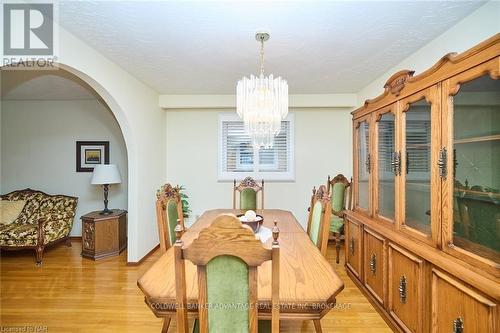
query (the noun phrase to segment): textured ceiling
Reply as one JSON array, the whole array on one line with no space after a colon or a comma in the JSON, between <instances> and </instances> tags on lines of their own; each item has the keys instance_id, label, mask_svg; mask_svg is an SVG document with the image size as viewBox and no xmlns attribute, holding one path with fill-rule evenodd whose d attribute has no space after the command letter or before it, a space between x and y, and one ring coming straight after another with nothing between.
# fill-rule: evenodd
<instances>
[{"instance_id":1,"label":"textured ceiling","mask_svg":"<svg viewBox=\"0 0 500 333\"><path fill-rule=\"evenodd\" d=\"M58 71L41 70L37 71L31 70L1 70L1 94L2 100L79 100L83 99L88 100L90 99L95 100L97 95L87 84L68 72L62 70Z\"/></svg>"},{"instance_id":2,"label":"textured ceiling","mask_svg":"<svg viewBox=\"0 0 500 333\"><path fill-rule=\"evenodd\" d=\"M291 93L355 93L399 62L482 5L482 1L395 1L293 2L246 2L84 1L61 1L59 18L62 26L120 65L136 77L163 94L234 94L236 81L242 76L258 72L258 45L254 38L256 30L268 30L272 38L266 45L266 72L285 77L288 81Z\"/></svg>"}]
</instances>

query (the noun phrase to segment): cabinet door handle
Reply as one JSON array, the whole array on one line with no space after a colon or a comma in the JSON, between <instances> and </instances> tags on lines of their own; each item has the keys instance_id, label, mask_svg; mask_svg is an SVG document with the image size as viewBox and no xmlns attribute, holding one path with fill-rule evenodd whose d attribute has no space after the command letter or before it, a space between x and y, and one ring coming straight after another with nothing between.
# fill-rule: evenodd
<instances>
[{"instance_id":1,"label":"cabinet door handle","mask_svg":"<svg viewBox=\"0 0 500 333\"><path fill-rule=\"evenodd\" d=\"M374 274L375 274L376 270L376 254L372 254L370 258L369 264L371 272Z\"/></svg>"},{"instance_id":2,"label":"cabinet door handle","mask_svg":"<svg viewBox=\"0 0 500 333\"><path fill-rule=\"evenodd\" d=\"M464 327L464 325L462 317L459 317L453 321L453 333L463 333Z\"/></svg>"},{"instance_id":3,"label":"cabinet door handle","mask_svg":"<svg viewBox=\"0 0 500 333\"><path fill-rule=\"evenodd\" d=\"M404 304L407 302L407 279L405 275L403 275L400 277L399 284L399 291L400 301L403 305Z\"/></svg>"},{"instance_id":4,"label":"cabinet door handle","mask_svg":"<svg viewBox=\"0 0 500 333\"><path fill-rule=\"evenodd\" d=\"M394 175L397 176L401 174L401 153L399 152L393 152L392 157L391 165L392 169Z\"/></svg>"},{"instance_id":5,"label":"cabinet door handle","mask_svg":"<svg viewBox=\"0 0 500 333\"><path fill-rule=\"evenodd\" d=\"M444 147L440 149L439 154L438 164L439 170L439 174L441 179L446 180L447 174L447 149Z\"/></svg>"},{"instance_id":6,"label":"cabinet door handle","mask_svg":"<svg viewBox=\"0 0 500 333\"><path fill-rule=\"evenodd\" d=\"M354 237L351 237L350 244L349 243L349 248L351 255L354 255L355 247L355 241Z\"/></svg>"},{"instance_id":7,"label":"cabinet door handle","mask_svg":"<svg viewBox=\"0 0 500 333\"><path fill-rule=\"evenodd\" d=\"M371 155L369 152L366 157L366 161L365 163L366 167L366 171L369 173L371 173Z\"/></svg>"}]
</instances>

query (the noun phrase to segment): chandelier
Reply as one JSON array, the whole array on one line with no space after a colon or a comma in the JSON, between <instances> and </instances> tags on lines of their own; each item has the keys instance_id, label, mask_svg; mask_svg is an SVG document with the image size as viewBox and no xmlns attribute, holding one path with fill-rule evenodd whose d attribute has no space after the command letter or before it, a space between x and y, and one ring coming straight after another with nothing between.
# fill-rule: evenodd
<instances>
[{"instance_id":1,"label":"chandelier","mask_svg":"<svg viewBox=\"0 0 500 333\"><path fill-rule=\"evenodd\" d=\"M268 33L257 32L255 38L261 43L260 56L260 76L250 75L250 78L244 77L237 82L237 113L243 120L246 132L251 138L253 146L257 148L271 148L273 145L274 137L279 134L281 127L281 121L288 115L288 82L280 77L275 78L271 73L267 78L264 74L264 42L271 38Z\"/></svg>"}]
</instances>

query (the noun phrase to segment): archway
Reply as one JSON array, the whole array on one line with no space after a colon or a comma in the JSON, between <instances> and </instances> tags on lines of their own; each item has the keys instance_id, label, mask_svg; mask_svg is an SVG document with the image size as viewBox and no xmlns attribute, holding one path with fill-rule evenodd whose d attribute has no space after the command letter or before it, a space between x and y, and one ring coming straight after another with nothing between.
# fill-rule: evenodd
<instances>
[{"instance_id":1,"label":"archway","mask_svg":"<svg viewBox=\"0 0 500 333\"><path fill-rule=\"evenodd\" d=\"M127 177L127 208L129 212L129 216L136 216L137 207L135 178L131 175L135 175L136 165L134 157L135 155L135 148L133 135L126 115L113 97L104 87L91 77L73 67L61 63L57 63L57 70L72 76L77 80L82 82L86 88L90 89L96 97L112 114L120 130L125 146L126 161L128 177ZM128 234L134 233L136 229L136 218L129 219L128 230ZM0 67L0 70L5 73L11 70L16 70L10 68ZM44 70L34 67L33 69L38 71L40 76L44 75ZM128 237L128 248L131 248L131 242L134 242L134 238ZM74 220L78 219L78 215Z\"/></svg>"}]
</instances>

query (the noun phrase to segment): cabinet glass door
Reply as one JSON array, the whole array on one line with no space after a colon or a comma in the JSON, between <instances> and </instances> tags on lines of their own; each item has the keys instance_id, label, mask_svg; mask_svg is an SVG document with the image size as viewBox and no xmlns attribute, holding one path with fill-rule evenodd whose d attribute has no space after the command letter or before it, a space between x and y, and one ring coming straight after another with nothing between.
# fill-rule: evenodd
<instances>
[{"instance_id":1,"label":"cabinet glass door","mask_svg":"<svg viewBox=\"0 0 500 333\"><path fill-rule=\"evenodd\" d=\"M356 182L355 180L356 188L356 208L368 212L370 205L370 194L369 189L371 167L370 154L370 128L368 119L358 121L356 131L356 153L357 158L356 169Z\"/></svg>"},{"instance_id":2,"label":"cabinet glass door","mask_svg":"<svg viewBox=\"0 0 500 333\"><path fill-rule=\"evenodd\" d=\"M376 161L376 177L375 186L376 190L375 194L376 216L389 222L393 222L395 218L395 188L396 184L395 180L399 165L399 156L396 150L395 120L397 120L393 111L393 105L389 109L383 110L377 115L376 126L376 152L377 156Z\"/></svg>"},{"instance_id":3,"label":"cabinet glass door","mask_svg":"<svg viewBox=\"0 0 500 333\"><path fill-rule=\"evenodd\" d=\"M400 101L402 113L402 140L403 148L401 154L401 175L403 190L403 197L402 208L403 212L402 230L422 239L434 245L437 243L437 225L439 221L439 209L431 210L431 203L439 201L439 180L436 176L436 165L432 155L433 147L438 147L440 143L438 131L432 132L432 122L439 118L438 107L438 86L434 86Z\"/></svg>"},{"instance_id":4,"label":"cabinet glass door","mask_svg":"<svg viewBox=\"0 0 500 333\"><path fill-rule=\"evenodd\" d=\"M449 184L452 201L449 205L450 226L454 226L449 234L448 244L461 250L497 265L500 265L500 80L494 79L488 74L477 77L466 72L462 75L460 84L451 80L445 86L457 94L448 98L449 128L448 135L450 139L448 147L450 151ZM470 80L465 80L468 75L472 75Z\"/></svg>"}]
</instances>

